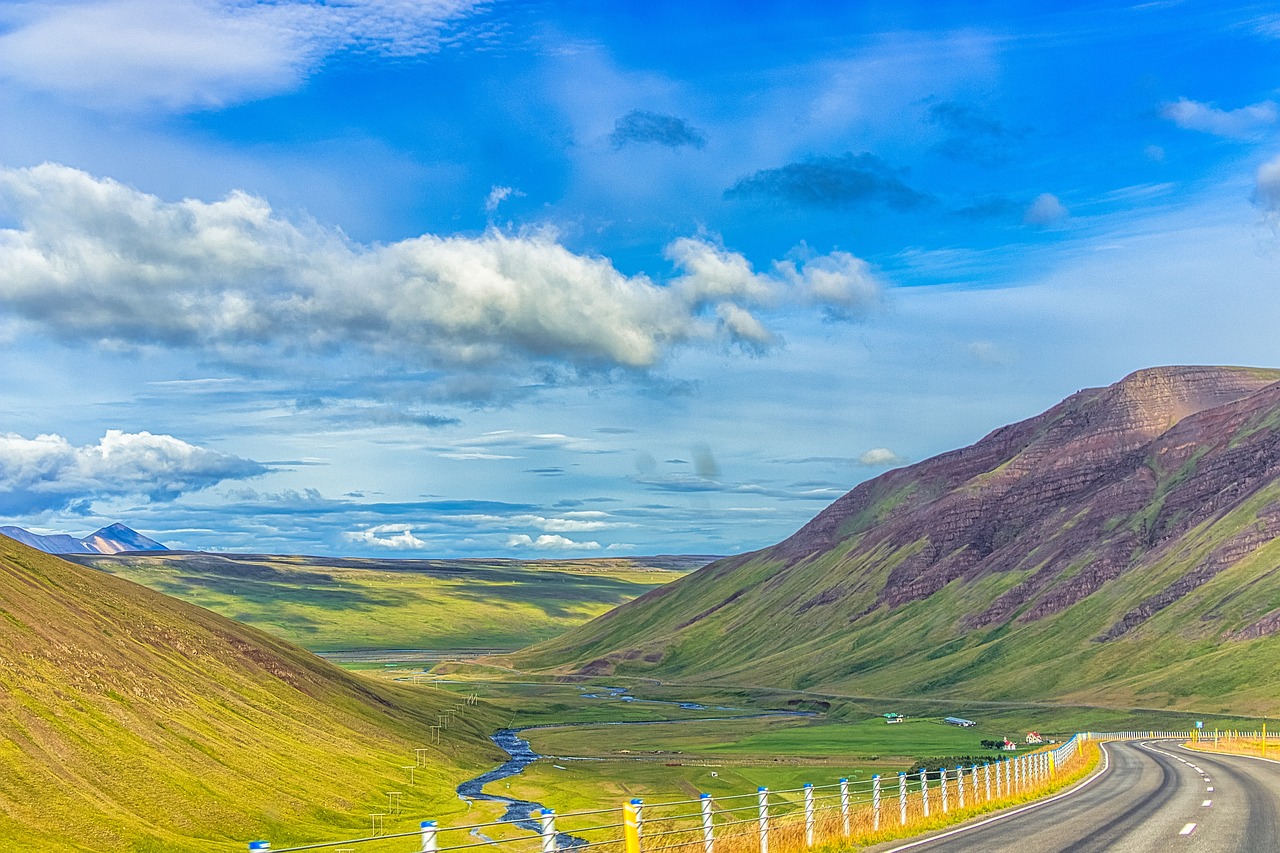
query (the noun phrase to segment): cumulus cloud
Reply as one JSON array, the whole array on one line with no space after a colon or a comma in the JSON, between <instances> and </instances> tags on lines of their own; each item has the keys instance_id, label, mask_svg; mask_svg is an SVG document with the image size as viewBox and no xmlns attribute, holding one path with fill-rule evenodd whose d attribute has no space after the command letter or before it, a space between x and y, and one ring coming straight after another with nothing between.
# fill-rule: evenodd
<instances>
[{"instance_id":1,"label":"cumulus cloud","mask_svg":"<svg viewBox=\"0 0 1280 853\"><path fill-rule=\"evenodd\" d=\"M892 167L881 158L868 152L856 154L848 152L843 155L816 157L775 168L761 170L740 179L724 193L727 198L766 198L793 205L831 209L841 209L875 203L900 211L910 210L925 203L929 198L902 181L903 170Z\"/></svg>"},{"instance_id":2,"label":"cumulus cloud","mask_svg":"<svg viewBox=\"0 0 1280 853\"><path fill-rule=\"evenodd\" d=\"M96 445L76 446L60 435L49 434L30 439L11 433L0 436L0 512L21 513L83 505L97 498L139 496L154 501L170 501L186 493L204 489L224 481L254 477L266 473L268 468L257 462L195 446L172 436L109 430Z\"/></svg>"},{"instance_id":3,"label":"cumulus cloud","mask_svg":"<svg viewBox=\"0 0 1280 853\"><path fill-rule=\"evenodd\" d=\"M879 447L870 449L859 455L857 459L858 464L867 467L885 467L903 464L906 460L891 449Z\"/></svg>"},{"instance_id":4,"label":"cumulus cloud","mask_svg":"<svg viewBox=\"0 0 1280 853\"><path fill-rule=\"evenodd\" d=\"M883 283L866 261L846 252L834 251L827 255L808 259L798 266L795 261L783 261L775 265L776 272L793 287L801 298L822 308L830 319L854 319L881 305L884 289Z\"/></svg>"},{"instance_id":5,"label":"cumulus cloud","mask_svg":"<svg viewBox=\"0 0 1280 853\"><path fill-rule=\"evenodd\" d=\"M1280 155L1260 165L1255 176L1254 202L1270 216L1280 215Z\"/></svg>"},{"instance_id":6,"label":"cumulus cloud","mask_svg":"<svg viewBox=\"0 0 1280 853\"><path fill-rule=\"evenodd\" d=\"M1166 104L1161 109L1161 115L1184 129L1195 130L1223 137L1245 139L1255 138L1280 119L1280 112L1274 102L1266 101L1232 110L1221 110L1209 104L1183 98Z\"/></svg>"},{"instance_id":7,"label":"cumulus cloud","mask_svg":"<svg viewBox=\"0 0 1280 853\"><path fill-rule=\"evenodd\" d=\"M1048 193L1043 193L1037 196L1026 210L1024 216L1024 222L1028 224L1042 226L1052 225L1068 217L1068 210L1055 195Z\"/></svg>"},{"instance_id":8,"label":"cumulus cloud","mask_svg":"<svg viewBox=\"0 0 1280 853\"><path fill-rule=\"evenodd\" d=\"M579 542L557 534L546 534L540 535L535 539L526 534L518 534L508 537L507 548L532 548L538 550L553 550L564 551L579 550L583 551L602 549L600 543L593 541L585 541Z\"/></svg>"},{"instance_id":9,"label":"cumulus cloud","mask_svg":"<svg viewBox=\"0 0 1280 853\"><path fill-rule=\"evenodd\" d=\"M427 548L427 543L415 536L409 528L395 525L379 525L360 531L352 531L344 533L344 537L347 541L382 549L397 550L421 550Z\"/></svg>"},{"instance_id":10,"label":"cumulus cloud","mask_svg":"<svg viewBox=\"0 0 1280 853\"><path fill-rule=\"evenodd\" d=\"M56 93L99 108L150 106L179 109L219 106L293 89L323 64L325 59L341 51L371 52L391 56L410 56L438 51L444 30L482 5L474 0L369 0L357 3L317 3L306 0L277 0L268 4L240 0L70 0L66 2L23 4L9 16L17 22L0 39L0 75L36 90Z\"/></svg>"},{"instance_id":11,"label":"cumulus cloud","mask_svg":"<svg viewBox=\"0 0 1280 853\"><path fill-rule=\"evenodd\" d=\"M643 110L633 110L617 120L609 139L613 148L618 149L634 144L655 144L671 148L690 147L701 149L706 143L705 135L682 118Z\"/></svg>"},{"instance_id":12,"label":"cumulus cloud","mask_svg":"<svg viewBox=\"0 0 1280 853\"><path fill-rule=\"evenodd\" d=\"M776 340L755 312L802 291L822 303L846 304L863 299L868 290L865 266L843 252L758 274L742 255L693 237L675 240L665 252L679 272L668 284L621 273L605 258L574 254L545 231L511 235L494 230L477 237L426 235L389 244L361 245L317 223L285 220L262 199L238 191L217 202L170 202L65 166L46 164L32 168L0 170L0 198L20 225L0 232L0 309L59 338L123 347L150 345L194 349L261 371L268 351L285 359L352 351L416 368L475 375L487 369L513 373L539 362L588 373L602 369L646 370L658 364L674 347L719 341L763 349Z\"/></svg>"}]
</instances>

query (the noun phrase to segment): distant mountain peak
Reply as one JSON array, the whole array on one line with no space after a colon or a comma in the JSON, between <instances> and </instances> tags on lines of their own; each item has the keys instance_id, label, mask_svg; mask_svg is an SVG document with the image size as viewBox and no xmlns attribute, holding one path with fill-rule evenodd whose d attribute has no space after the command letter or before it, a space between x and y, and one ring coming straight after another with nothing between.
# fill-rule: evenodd
<instances>
[{"instance_id":1,"label":"distant mountain peak","mask_svg":"<svg viewBox=\"0 0 1280 853\"><path fill-rule=\"evenodd\" d=\"M15 526L0 527L0 533L29 546L50 554L78 554L83 553L114 554L132 551L166 551L167 547L117 521L82 538L78 538L68 534L37 534Z\"/></svg>"}]
</instances>

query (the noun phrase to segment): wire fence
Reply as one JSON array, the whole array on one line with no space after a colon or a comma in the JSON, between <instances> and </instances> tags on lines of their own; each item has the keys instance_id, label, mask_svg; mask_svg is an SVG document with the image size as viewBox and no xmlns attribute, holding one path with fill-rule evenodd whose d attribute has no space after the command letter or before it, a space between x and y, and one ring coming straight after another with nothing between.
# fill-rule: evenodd
<instances>
[{"instance_id":1,"label":"wire fence","mask_svg":"<svg viewBox=\"0 0 1280 853\"><path fill-rule=\"evenodd\" d=\"M889 829L904 833L912 828L1027 799L1052 790L1061 775L1080 769L1084 744L1091 741L1157 737L1184 737L1186 733L1135 732L1131 733L1079 733L1061 745L989 763L897 773L895 777L853 781L844 777L833 783L778 790L762 787L752 793L650 802L635 798L620 807L559 814L548 809L490 822L444 827L425 819L415 831L275 848L266 841L251 842L248 850L280 852L321 850L337 853L439 853L491 847L497 853L550 853L597 850L607 853L797 853L830 842L865 839ZM521 827L537 826L535 833Z\"/></svg>"}]
</instances>

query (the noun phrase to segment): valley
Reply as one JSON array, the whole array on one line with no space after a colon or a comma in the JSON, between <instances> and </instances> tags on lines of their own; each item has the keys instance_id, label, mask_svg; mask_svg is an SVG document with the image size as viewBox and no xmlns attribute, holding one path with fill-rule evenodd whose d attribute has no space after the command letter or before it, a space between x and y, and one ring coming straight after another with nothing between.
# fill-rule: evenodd
<instances>
[{"instance_id":1,"label":"valley","mask_svg":"<svg viewBox=\"0 0 1280 853\"><path fill-rule=\"evenodd\" d=\"M509 839L531 831L526 812L536 804L565 813L615 809L629 798L675 803L696 795L743 796L760 786L778 792L779 815L796 811L801 786L994 762L1007 738L1025 754L1028 731L1059 742L1081 731L1258 729L1275 710L1276 517L1280 509L1280 382L1275 371L1166 367L1081 393L1038 417L996 431L972 447L891 472L859 486L777 547L723 559L689 556L552 561L359 559L154 551L55 557L0 538L0 708L7 730L0 843L40 836L49 850L236 850L246 837L270 837L275 845L412 833L418 819L487 823L485 837ZM77 838L77 818L94 827L92 839ZM37 804L26 791L52 792Z\"/></svg>"}]
</instances>

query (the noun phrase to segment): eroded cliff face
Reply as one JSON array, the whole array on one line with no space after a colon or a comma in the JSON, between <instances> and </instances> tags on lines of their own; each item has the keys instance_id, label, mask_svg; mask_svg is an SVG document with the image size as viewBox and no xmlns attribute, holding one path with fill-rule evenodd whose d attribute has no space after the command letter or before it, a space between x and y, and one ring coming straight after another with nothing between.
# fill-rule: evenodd
<instances>
[{"instance_id":1,"label":"eroded cliff face","mask_svg":"<svg viewBox=\"0 0 1280 853\"><path fill-rule=\"evenodd\" d=\"M972 446L888 474L847 494L776 549L790 563L834 548L843 537L861 533L860 549L901 548L922 539L928 544L893 568L876 601L890 608L930 596L954 580L997 572L1035 570L982 612L966 617L966 627L980 627L1011 618L1036 619L1067 608L1159 550L1159 546L1277 477L1277 431L1271 428L1240 436L1248 420L1280 409L1280 374L1229 368L1165 367L1136 372L1111 387L1081 391L1041 415L996 431ZM1233 562L1268 540L1267 532L1257 529L1194 569L1179 589L1197 586L1192 579ZM903 501L861 530L855 521L879 497L897 490L907 491ZM1083 560L1084 565L1068 579L1059 577L1068 567Z\"/></svg>"}]
</instances>

